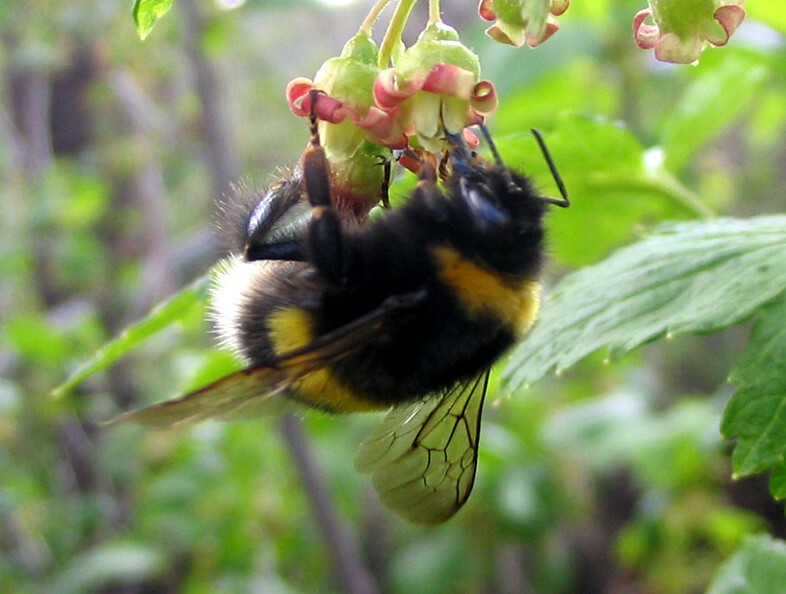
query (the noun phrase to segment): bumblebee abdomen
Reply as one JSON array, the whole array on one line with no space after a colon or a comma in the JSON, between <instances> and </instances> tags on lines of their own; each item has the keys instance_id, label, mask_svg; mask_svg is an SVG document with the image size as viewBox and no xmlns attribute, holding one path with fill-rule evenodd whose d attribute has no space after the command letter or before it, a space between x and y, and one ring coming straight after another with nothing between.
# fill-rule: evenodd
<instances>
[{"instance_id":1,"label":"bumblebee abdomen","mask_svg":"<svg viewBox=\"0 0 786 594\"><path fill-rule=\"evenodd\" d=\"M385 408L384 404L358 390L352 381L348 381L335 373L332 364L321 365L317 363L314 370L302 373L295 367L295 376L288 390L291 396L313 407L335 412L361 412ZM297 306L275 308L267 318L268 339L276 356L285 355L299 350L312 344L318 337L316 331L317 321L314 313Z\"/></svg>"},{"instance_id":2,"label":"bumblebee abdomen","mask_svg":"<svg viewBox=\"0 0 786 594\"><path fill-rule=\"evenodd\" d=\"M462 314L472 319L485 319L506 329L516 336L520 336L527 331L535 319L539 306L539 283L533 278L503 274L491 268L464 256L449 246L438 246L431 250L438 277L454 294Z\"/></svg>"},{"instance_id":3,"label":"bumblebee abdomen","mask_svg":"<svg viewBox=\"0 0 786 594\"><path fill-rule=\"evenodd\" d=\"M431 264L429 273L425 279L428 296L423 303L397 320L376 338L333 366L335 373L362 398L370 398L388 405L415 400L476 376L495 362L517 341L533 322L538 308L538 284L534 279L501 274L445 245L430 247Z\"/></svg>"},{"instance_id":4,"label":"bumblebee abdomen","mask_svg":"<svg viewBox=\"0 0 786 594\"><path fill-rule=\"evenodd\" d=\"M471 319L454 309L455 303L435 301L426 304L367 344L334 363L331 367L335 374L361 398L367 398L386 406L417 400L476 376L496 361L515 341L515 335L507 327L479 319Z\"/></svg>"}]
</instances>

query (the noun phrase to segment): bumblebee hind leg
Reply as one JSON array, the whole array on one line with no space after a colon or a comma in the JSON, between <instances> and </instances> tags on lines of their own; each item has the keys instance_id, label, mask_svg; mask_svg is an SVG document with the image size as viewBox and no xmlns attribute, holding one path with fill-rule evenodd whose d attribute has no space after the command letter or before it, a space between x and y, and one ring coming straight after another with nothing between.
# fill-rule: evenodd
<instances>
[{"instance_id":1,"label":"bumblebee hind leg","mask_svg":"<svg viewBox=\"0 0 786 594\"><path fill-rule=\"evenodd\" d=\"M303 177L308 198L313 209L306 242L308 258L325 280L338 287L343 284L346 263L342 225L331 199L330 169L324 149L320 143L318 131L318 121L315 111L315 105L320 92L313 89L310 93L310 125L311 133L310 144L304 152L302 159Z\"/></svg>"}]
</instances>

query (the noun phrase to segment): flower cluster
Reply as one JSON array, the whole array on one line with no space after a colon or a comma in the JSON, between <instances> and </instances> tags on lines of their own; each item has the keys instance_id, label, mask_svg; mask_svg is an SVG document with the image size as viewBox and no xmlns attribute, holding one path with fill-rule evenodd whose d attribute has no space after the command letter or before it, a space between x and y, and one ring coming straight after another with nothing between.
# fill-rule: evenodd
<instances>
[{"instance_id":1,"label":"flower cluster","mask_svg":"<svg viewBox=\"0 0 786 594\"><path fill-rule=\"evenodd\" d=\"M394 150L406 150L405 164L414 154L425 158L442 151L445 135L462 132L471 146L478 140L467 127L484 121L497 107L497 93L492 83L482 79L479 58L459 40L458 32L440 20L439 0L429 0L429 20L415 43L406 48L400 36L416 0L395 0L397 6L380 45L374 42L370 32L379 14L391 0L377 0L355 36L347 42L340 56L326 60L313 79L297 78L289 83L286 93L290 109L302 118L313 114L319 121L319 135L335 177L350 178L349 184L360 184L353 193L360 194L379 182L380 168L375 166ZM486 31L493 39L507 44L536 46L554 34L559 27L556 17L568 8L570 0L480 0L480 16L495 23Z\"/></svg>"},{"instance_id":2,"label":"flower cluster","mask_svg":"<svg viewBox=\"0 0 786 594\"><path fill-rule=\"evenodd\" d=\"M656 59L660 61L684 64L695 63L704 49L709 45L716 46L723 46L744 19L745 12L741 5L744 0L692 0L688 2L684 0L651 0L649 8L639 11L634 18L633 25L634 37L638 46L644 49L654 49Z\"/></svg>"},{"instance_id":3,"label":"flower cluster","mask_svg":"<svg viewBox=\"0 0 786 594\"><path fill-rule=\"evenodd\" d=\"M482 19L489 21L497 21L485 32L496 41L519 47L526 42L529 46L534 47L542 43L559 30L559 23L556 18L567 10L569 6L569 0L481 0L479 7L479 13Z\"/></svg>"},{"instance_id":4,"label":"flower cluster","mask_svg":"<svg viewBox=\"0 0 786 594\"><path fill-rule=\"evenodd\" d=\"M322 139L330 155L348 156L354 154L364 140L379 146L395 149L417 146L432 152L438 151L445 132L457 133L469 125L481 121L496 108L497 99L493 84L480 79L480 65L477 56L459 41L457 32L440 21L428 24L416 43L401 53L392 68L379 67L379 51L367 32L361 32L348 42L340 57L330 59L319 70L313 81L303 78L292 80L287 87L287 98L292 112L302 116L309 115L311 108L321 121L332 125L320 130ZM311 89L318 89L320 93L313 108L308 102Z\"/></svg>"},{"instance_id":5,"label":"flower cluster","mask_svg":"<svg viewBox=\"0 0 786 594\"><path fill-rule=\"evenodd\" d=\"M312 107L309 102L310 91L317 88L320 92L314 111L319 119L334 126L324 126L320 133L323 143L329 146L335 154L352 154L364 137L364 131L368 132L369 138L377 144L397 147L404 141L399 131L393 130L393 124L384 112L373 105L372 90L379 69L376 64L378 55L377 45L367 32L360 32L346 43L340 56L327 60L317 72L314 81L304 78L293 79L287 86L286 94L291 109L297 115L308 116Z\"/></svg>"},{"instance_id":6,"label":"flower cluster","mask_svg":"<svg viewBox=\"0 0 786 594\"><path fill-rule=\"evenodd\" d=\"M292 112L302 117L317 117L320 139L330 162L336 188L350 203L371 195L384 184L382 163L390 160L392 150L404 151L400 162L414 164L433 157L442 150L445 135L462 132L470 144L478 141L467 127L481 122L496 109L498 98L492 83L481 78L480 60L459 38L457 31L440 21L439 0L429 0L429 20L415 43L406 48L400 36L416 0L377 0L355 36L347 42L341 54L326 61L312 79L298 78L289 83L286 94ZM745 17L741 0L649 0L649 7L636 15L633 24L635 41L643 49L653 49L657 60L681 63L693 63L707 45L723 46ZM571 0L480 0L479 15L492 23L486 33L496 41L515 46L541 44L559 29L557 18L567 10ZM380 13L390 1L398 4L379 46L372 37L372 28ZM370 207L366 202L354 205L361 212Z\"/></svg>"}]
</instances>

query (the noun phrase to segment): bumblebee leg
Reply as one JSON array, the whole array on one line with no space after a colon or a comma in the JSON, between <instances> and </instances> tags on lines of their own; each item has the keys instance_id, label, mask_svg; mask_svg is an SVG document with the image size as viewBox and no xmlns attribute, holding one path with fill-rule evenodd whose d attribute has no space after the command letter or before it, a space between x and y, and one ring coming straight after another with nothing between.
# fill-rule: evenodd
<instances>
[{"instance_id":1,"label":"bumblebee leg","mask_svg":"<svg viewBox=\"0 0 786 594\"><path fill-rule=\"evenodd\" d=\"M437 185L437 172L433 164L424 162L418 176L418 180L413 194L410 200L416 200L420 201L429 208L432 212L437 214L443 211L446 204L444 194Z\"/></svg>"},{"instance_id":2,"label":"bumblebee leg","mask_svg":"<svg viewBox=\"0 0 786 594\"><path fill-rule=\"evenodd\" d=\"M313 209L307 242L307 250L310 261L325 280L337 287L343 285L345 273L345 260L343 234L341 223L333 208L320 206Z\"/></svg>"},{"instance_id":3,"label":"bumblebee leg","mask_svg":"<svg viewBox=\"0 0 786 594\"><path fill-rule=\"evenodd\" d=\"M323 278L336 286L340 286L343 282L345 262L343 232L341 222L333 206L331 197L330 170L325 152L319 141L318 122L314 108L319 91L310 91L311 107L310 119L311 131L310 143L303 155L302 162L304 183L308 199L313 208L306 245L309 259Z\"/></svg>"},{"instance_id":4,"label":"bumblebee leg","mask_svg":"<svg viewBox=\"0 0 786 594\"><path fill-rule=\"evenodd\" d=\"M330 184L330 169L324 149L319 142L319 137L314 124L310 144L303 153L302 164L304 181L308 198L311 205L315 207L332 207Z\"/></svg>"},{"instance_id":5,"label":"bumblebee leg","mask_svg":"<svg viewBox=\"0 0 786 594\"><path fill-rule=\"evenodd\" d=\"M423 163L422 167L418 175L418 182L417 187L432 186L436 187L436 180L437 178L436 171L432 164L428 163Z\"/></svg>"},{"instance_id":6,"label":"bumblebee leg","mask_svg":"<svg viewBox=\"0 0 786 594\"><path fill-rule=\"evenodd\" d=\"M343 232L340 220L331 202L328 164L321 146L312 144L304 155L303 166L306 189L309 200L313 207L307 240L307 251L309 259L321 275L332 284L339 286L343 283L345 262Z\"/></svg>"},{"instance_id":7,"label":"bumblebee leg","mask_svg":"<svg viewBox=\"0 0 786 594\"><path fill-rule=\"evenodd\" d=\"M391 207L389 197L389 189L391 181L392 167L390 159L385 159L383 164L384 170L383 175L383 179L380 191L380 195L382 207L389 210Z\"/></svg>"}]
</instances>

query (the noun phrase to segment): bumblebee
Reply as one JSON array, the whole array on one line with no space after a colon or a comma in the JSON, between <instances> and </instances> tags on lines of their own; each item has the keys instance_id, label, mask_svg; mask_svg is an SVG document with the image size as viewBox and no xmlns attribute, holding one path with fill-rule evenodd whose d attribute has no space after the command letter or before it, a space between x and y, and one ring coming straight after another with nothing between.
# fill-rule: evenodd
<instances>
[{"instance_id":1,"label":"bumblebee","mask_svg":"<svg viewBox=\"0 0 786 594\"><path fill-rule=\"evenodd\" d=\"M229 206L226 218L233 220L235 253L222 267L214 287L213 314L220 337L247 362L247 367L188 395L123 415L120 419L164 426L215 418L229 420L279 412L297 404L338 414L388 410L386 419L360 444L355 463L357 470L369 473L383 503L412 523L436 525L453 516L468 499L475 479L481 414L491 366L528 331L538 309L538 279L544 260L544 218L549 204L568 207L569 200L541 138L535 134L562 194L561 200L538 195L527 178L504 166L484 128L495 159L488 161L469 150L461 136L446 134L446 153L440 169L424 165L416 187L404 204L373 220L361 220L345 208L337 208L332 197L329 165L312 115L311 140L297 172L251 203Z\"/></svg>"}]
</instances>

